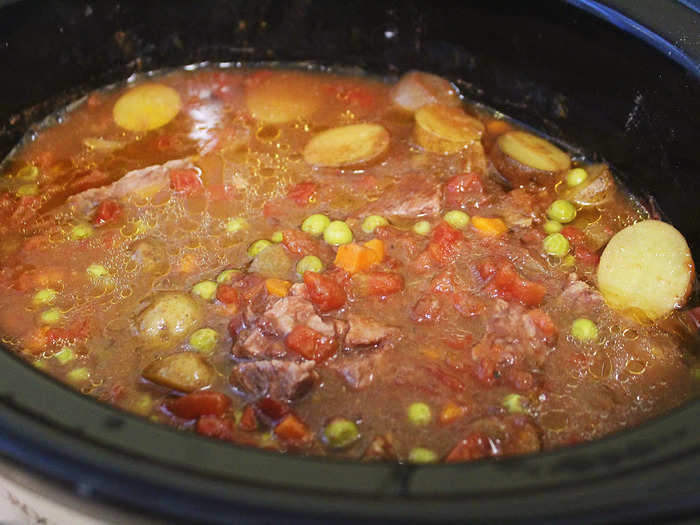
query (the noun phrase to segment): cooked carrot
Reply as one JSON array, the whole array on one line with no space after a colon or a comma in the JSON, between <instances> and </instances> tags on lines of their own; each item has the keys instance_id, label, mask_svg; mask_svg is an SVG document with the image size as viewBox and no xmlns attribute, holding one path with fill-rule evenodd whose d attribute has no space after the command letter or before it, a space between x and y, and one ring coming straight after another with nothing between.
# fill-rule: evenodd
<instances>
[{"instance_id":1,"label":"cooked carrot","mask_svg":"<svg viewBox=\"0 0 700 525\"><path fill-rule=\"evenodd\" d=\"M369 269L374 263L379 261L379 256L377 252L372 249L366 247L355 243L352 243L339 246L337 254L334 262L336 266L342 268L351 274Z\"/></svg>"},{"instance_id":2,"label":"cooked carrot","mask_svg":"<svg viewBox=\"0 0 700 525\"><path fill-rule=\"evenodd\" d=\"M475 216L473 216L471 224L482 233L486 235L495 236L500 235L508 231L508 227L502 219L498 218L490 218Z\"/></svg>"},{"instance_id":3,"label":"cooked carrot","mask_svg":"<svg viewBox=\"0 0 700 525\"><path fill-rule=\"evenodd\" d=\"M458 405L453 402L448 402L441 411L439 418L440 422L444 424L447 424L451 423L465 415L467 411L466 407Z\"/></svg>"},{"instance_id":4,"label":"cooked carrot","mask_svg":"<svg viewBox=\"0 0 700 525\"><path fill-rule=\"evenodd\" d=\"M364 243L363 245L376 253L378 258L377 262L381 262L384 258L385 251L384 242L380 239L375 238L371 240Z\"/></svg>"},{"instance_id":5,"label":"cooked carrot","mask_svg":"<svg viewBox=\"0 0 700 525\"><path fill-rule=\"evenodd\" d=\"M285 297L287 294L291 286L291 282L285 280L274 278L269 278L265 280L266 288L269 294L274 295L280 297Z\"/></svg>"},{"instance_id":6,"label":"cooked carrot","mask_svg":"<svg viewBox=\"0 0 700 525\"><path fill-rule=\"evenodd\" d=\"M495 119L490 121L486 123L487 132L491 135L499 135L504 133L513 129L511 125L507 122L502 120Z\"/></svg>"},{"instance_id":7,"label":"cooked carrot","mask_svg":"<svg viewBox=\"0 0 700 525\"><path fill-rule=\"evenodd\" d=\"M310 432L307 426L297 417L293 414L287 414L274 429L274 433L280 438L288 442L298 443L297 444L310 440Z\"/></svg>"}]
</instances>

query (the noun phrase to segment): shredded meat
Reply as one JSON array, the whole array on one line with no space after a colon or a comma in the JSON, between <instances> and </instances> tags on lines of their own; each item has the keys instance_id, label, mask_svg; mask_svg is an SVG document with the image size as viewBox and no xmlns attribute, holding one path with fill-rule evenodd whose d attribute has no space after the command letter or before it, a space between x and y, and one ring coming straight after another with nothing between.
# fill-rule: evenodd
<instances>
[{"instance_id":1,"label":"shredded meat","mask_svg":"<svg viewBox=\"0 0 700 525\"><path fill-rule=\"evenodd\" d=\"M232 385L256 398L266 396L279 400L288 400L300 398L311 389L315 381L316 377L313 371L315 365L313 361L305 361L301 363L272 359L239 363L233 368L230 379Z\"/></svg>"},{"instance_id":2,"label":"shredded meat","mask_svg":"<svg viewBox=\"0 0 700 525\"><path fill-rule=\"evenodd\" d=\"M188 160L177 159L161 165L150 166L142 169L129 172L115 182L109 185L85 190L68 198L66 203L81 213L87 214L98 204L106 199L119 199L147 189L160 189L169 185L169 170L174 169L191 169L195 166Z\"/></svg>"}]
</instances>

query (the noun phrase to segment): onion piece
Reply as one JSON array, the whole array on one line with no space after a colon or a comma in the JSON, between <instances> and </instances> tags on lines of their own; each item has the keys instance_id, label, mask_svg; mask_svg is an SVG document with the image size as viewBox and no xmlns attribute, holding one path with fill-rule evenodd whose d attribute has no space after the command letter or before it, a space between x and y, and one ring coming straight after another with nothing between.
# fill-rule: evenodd
<instances>
[{"instance_id":1,"label":"onion piece","mask_svg":"<svg viewBox=\"0 0 700 525\"><path fill-rule=\"evenodd\" d=\"M395 105L405 111L413 113L425 105L434 104L441 104L447 106L459 106L461 102L456 87L445 79L435 75L417 71L412 71L403 75L391 91L390 96Z\"/></svg>"}]
</instances>

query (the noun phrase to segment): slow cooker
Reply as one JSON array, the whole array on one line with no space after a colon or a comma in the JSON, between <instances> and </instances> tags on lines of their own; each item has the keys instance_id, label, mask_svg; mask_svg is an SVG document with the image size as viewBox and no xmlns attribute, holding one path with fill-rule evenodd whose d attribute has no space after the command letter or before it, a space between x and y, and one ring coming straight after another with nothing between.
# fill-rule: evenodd
<instances>
[{"instance_id":1,"label":"slow cooker","mask_svg":"<svg viewBox=\"0 0 700 525\"><path fill-rule=\"evenodd\" d=\"M700 114L700 11L693 1L511 2L504 0L448 2L392 1L231 1L105 2L48 0L6 3L0 9L0 152L4 157L33 123L85 92L142 71L207 62L305 63L359 68L372 74L391 75L414 69L430 71L455 80L466 98L483 102L556 138L563 138L612 164L633 193L649 197L684 234L695 254L700 253L700 158L696 115ZM6 500L27 512L27 520L44 518L50 523L78 522L73 511L95 520L118 523L173 522L252 523L390 521L454 521L474 523L590 523L688 519L700 513L700 401L691 402L658 419L595 442L530 456L453 465L417 466L390 464L372 465L275 454L221 443L157 425L101 404L39 373L9 352L0 352L0 455ZM42 510L55 509L55 516L41 516L30 506L33 496L45 500Z\"/></svg>"}]
</instances>

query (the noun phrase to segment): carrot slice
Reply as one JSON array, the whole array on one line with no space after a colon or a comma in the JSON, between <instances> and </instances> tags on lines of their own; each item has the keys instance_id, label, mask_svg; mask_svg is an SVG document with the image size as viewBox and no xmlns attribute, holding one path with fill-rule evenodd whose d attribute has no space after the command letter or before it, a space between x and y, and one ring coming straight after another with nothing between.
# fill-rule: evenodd
<instances>
[{"instance_id":1,"label":"carrot slice","mask_svg":"<svg viewBox=\"0 0 700 525\"><path fill-rule=\"evenodd\" d=\"M495 236L500 235L508 231L508 227L502 219L498 218L489 218L477 216L472 216L472 225L483 234L491 236Z\"/></svg>"},{"instance_id":2,"label":"carrot slice","mask_svg":"<svg viewBox=\"0 0 700 525\"><path fill-rule=\"evenodd\" d=\"M310 431L306 425L297 417L293 414L287 414L275 428L274 431L275 435L284 440L296 444L301 444L310 441L311 436Z\"/></svg>"},{"instance_id":3,"label":"carrot slice","mask_svg":"<svg viewBox=\"0 0 700 525\"><path fill-rule=\"evenodd\" d=\"M376 253L378 258L377 262L381 262L384 258L385 251L384 242L380 239L375 238L371 240L364 243L363 246L370 249Z\"/></svg>"},{"instance_id":4,"label":"carrot slice","mask_svg":"<svg viewBox=\"0 0 700 525\"><path fill-rule=\"evenodd\" d=\"M285 297L287 294L291 286L291 282L285 280L274 278L268 278L265 282L266 288L269 294L279 297Z\"/></svg>"},{"instance_id":5,"label":"carrot slice","mask_svg":"<svg viewBox=\"0 0 700 525\"><path fill-rule=\"evenodd\" d=\"M380 260L379 255L376 251L367 247L355 243L352 243L339 246L337 254L334 262L336 266L340 267L351 274L354 274L369 269L372 265Z\"/></svg>"},{"instance_id":6,"label":"carrot slice","mask_svg":"<svg viewBox=\"0 0 700 525\"><path fill-rule=\"evenodd\" d=\"M444 424L449 424L465 415L467 411L466 407L458 405L453 402L448 402L441 411L439 418L440 422Z\"/></svg>"}]
</instances>

